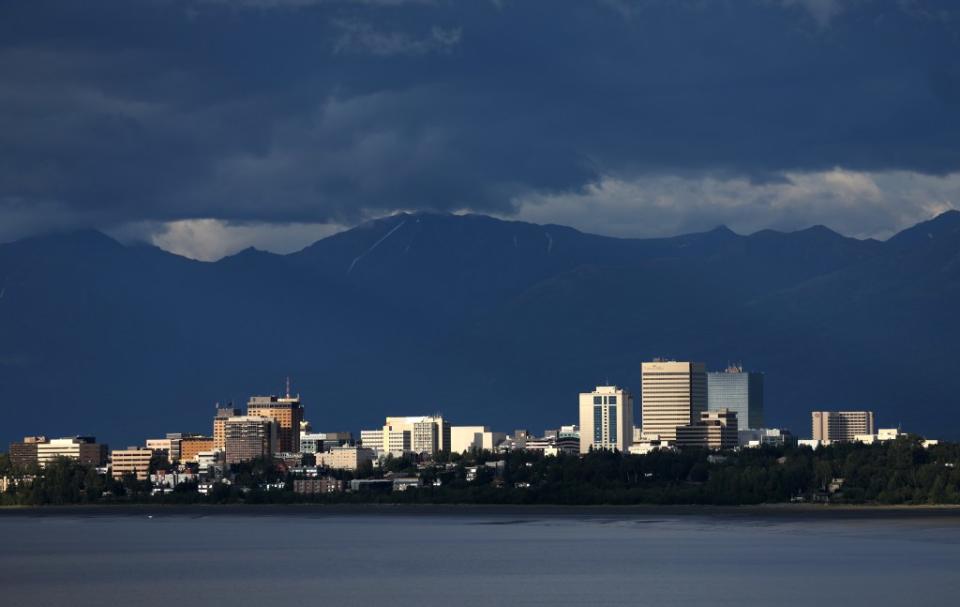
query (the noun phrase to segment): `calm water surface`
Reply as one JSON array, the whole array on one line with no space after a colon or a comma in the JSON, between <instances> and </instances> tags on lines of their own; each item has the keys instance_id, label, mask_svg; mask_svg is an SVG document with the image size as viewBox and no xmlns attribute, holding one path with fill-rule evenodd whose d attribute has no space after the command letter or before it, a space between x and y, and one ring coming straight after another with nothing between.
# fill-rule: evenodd
<instances>
[{"instance_id":1,"label":"calm water surface","mask_svg":"<svg viewBox=\"0 0 960 607\"><path fill-rule=\"evenodd\" d=\"M829 603L850 605L957 604L960 589L960 518L834 520L772 517L523 514L346 514L286 513L275 515L168 513L153 514L28 516L0 514L0 605L108 605L169 606L375 605L804 605Z\"/></svg>"}]
</instances>

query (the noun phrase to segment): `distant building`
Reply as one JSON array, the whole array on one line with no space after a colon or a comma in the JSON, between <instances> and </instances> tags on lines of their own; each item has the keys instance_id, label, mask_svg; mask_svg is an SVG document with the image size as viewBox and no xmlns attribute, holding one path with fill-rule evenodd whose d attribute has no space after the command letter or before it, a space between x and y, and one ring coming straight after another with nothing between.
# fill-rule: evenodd
<instances>
[{"instance_id":1,"label":"distant building","mask_svg":"<svg viewBox=\"0 0 960 607\"><path fill-rule=\"evenodd\" d=\"M738 441L741 447L758 447L766 445L775 446L782 446L795 443L797 438L788 430L784 429L762 428L755 429L742 429L738 431Z\"/></svg>"},{"instance_id":2,"label":"distant building","mask_svg":"<svg viewBox=\"0 0 960 607\"><path fill-rule=\"evenodd\" d=\"M37 462L40 467L44 467L50 462L59 457L65 457L77 460L82 464L98 467L106 465L108 446L101 444L97 444L94 436L78 436L77 437L52 439L44 443L37 443Z\"/></svg>"},{"instance_id":3,"label":"distant building","mask_svg":"<svg viewBox=\"0 0 960 607\"><path fill-rule=\"evenodd\" d=\"M47 438L43 436L27 436L20 442L15 442L10 444L8 453L11 464L16 468L23 470L30 468L38 463L38 444L49 442Z\"/></svg>"},{"instance_id":4,"label":"distant building","mask_svg":"<svg viewBox=\"0 0 960 607\"><path fill-rule=\"evenodd\" d=\"M275 420L277 429L277 442L273 449L278 452L299 452L300 423L303 419L303 408L299 396L290 396L289 389L285 397L271 396L252 396L248 402L247 409L247 416L260 416Z\"/></svg>"},{"instance_id":5,"label":"distant building","mask_svg":"<svg viewBox=\"0 0 960 607\"><path fill-rule=\"evenodd\" d=\"M331 448L351 444L353 441L353 435L349 432L331 432L317 433L301 431L300 436L300 451L304 453L316 453L325 451Z\"/></svg>"},{"instance_id":6,"label":"distant building","mask_svg":"<svg viewBox=\"0 0 960 607\"><path fill-rule=\"evenodd\" d=\"M874 424L874 415L872 411L815 411L811 412L812 420L812 440L835 442L843 442L854 441L858 435L869 435L875 433Z\"/></svg>"},{"instance_id":7,"label":"distant building","mask_svg":"<svg viewBox=\"0 0 960 607\"><path fill-rule=\"evenodd\" d=\"M180 450L179 461L186 463L189 462L195 462L199 453L212 451L214 448L214 438L207 436L185 436L179 440Z\"/></svg>"},{"instance_id":8,"label":"distant building","mask_svg":"<svg viewBox=\"0 0 960 607\"><path fill-rule=\"evenodd\" d=\"M364 447L375 449L379 454L398 456L408 453L431 455L444 451L449 451L451 447L451 424L441 416L436 416L407 416L387 417L385 425L379 430L361 430L361 441Z\"/></svg>"},{"instance_id":9,"label":"distant building","mask_svg":"<svg viewBox=\"0 0 960 607\"><path fill-rule=\"evenodd\" d=\"M172 455L172 440L168 438L164 438L162 439L147 439L145 442L145 447L153 451L157 455L161 455L167 458L171 462L175 461Z\"/></svg>"},{"instance_id":10,"label":"distant building","mask_svg":"<svg viewBox=\"0 0 960 607\"><path fill-rule=\"evenodd\" d=\"M272 418L257 416L239 416L228 418L224 425L225 443L225 461L227 465L231 465L253 460L259 458L269 457L277 450L273 447L277 441L277 427Z\"/></svg>"},{"instance_id":11,"label":"distant building","mask_svg":"<svg viewBox=\"0 0 960 607\"><path fill-rule=\"evenodd\" d=\"M681 448L688 447L696 447L714 450L731 449L738 446L738 428L737 412L721 409L719 410L702 412L700 418L697 422L676 428L676 446Z\"/></svg>"},{"instance_id":12,"label":"distant building","mask_svg":"<svg viewBox=\"0 0 960 607\"><path fill-rule=\"evenodd\" d=\"M241 410L230 405L226 407L221 407L218 404L213 422L214 450L225 451L225 426L226 420L232 417L238 417L242 415Z\"/></svg>"},{"instance_id":13,"label":"distant building","mask_svg":"<svg viewBox=\"0 0 960 607\"><path fill-rule=\"evenodd\" d=\"M581 453L586 453L593 449L607 449L616 450L626 453L633 440L633 398L627 390L614 386L597 386L593 392L579 394L579 444Z\"/></svg>"},{"instance_id":14,"label":"distant building","mask_svg":"<svg viewBox=\"0 0 960 607\"><path fill-rule=\"evenodd\" d=\"M493 432L486 426L452 426L450 429L450 451L454 453L462 453L475 450L482 450L493 451L506 437L505 433L497 432Z\"/></svg>"},{"instance_id":15,"label":"distant building","mask_svg":"<svg viewBox=\"0 0 960 607\"><path fill-rule=\"evenodd\" d=\"M127 449L119 450L113 450L111 453L111 475L116 479L121 479L128 475L134 475L138 480L143 481L148 479L150 475L149 465L151 460L154 455L154 451L146 448L128 447Z\"/></svg>"},{"instance_id":16,"label":"distant building","mask_svg":"<svg viewBox=\"0 0 960 607\"><path fill-rule=\"evenodd\" d=\"M708 394L708 410L728 409L736 412L741 429L764 427L764 374L756 372L744 372L741 366L730 366L723 372L712 372L707 374Z\"/></svg>"},{"instance_id":17,"label":"distant building","mask_svg":"<svg viewBox=\"0 0 960 607\"><path fill-rule=\"evenodd\" d=\"M677 427L686 426L700 419L700 415L708 409L707 374L703 363L654 360L656 361L642 363L641 373L642 387L642 432L644 436L653 437L666 441L674 441L677 437Z\"/></svg>"},{"instance_id":18,"label":"distant building","mask_svg":"<svg viewBox=\"0 0 960 607\"><path fill-rule=\"evenodd\" d=\"M378 457L374 450L362 447L353 446L332 447L329 451L315 454L316 465L334 469L339 469L355 471L365 463L375 461Z\"/></svg>"},{"instance_id":19,"label":"distant building","mask_svg":"<svg viewBox=\"0 0 960 607\"><path fill-rule=\"evenodd\" d=\"M328 477L326 478L302 478L293 480L293 489L295 493L303 495L313 495L335 493L342 492L344 486L343 481Z\"/></svg>"}]
</instances>

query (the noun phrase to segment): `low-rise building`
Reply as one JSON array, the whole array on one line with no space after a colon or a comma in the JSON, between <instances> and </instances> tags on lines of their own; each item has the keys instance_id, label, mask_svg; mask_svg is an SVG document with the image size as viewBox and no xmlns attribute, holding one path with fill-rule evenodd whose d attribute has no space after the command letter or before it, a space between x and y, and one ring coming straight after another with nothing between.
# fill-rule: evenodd
<instances>
[{"instance_id":1,"label":"low-rise building","mask_svg":"<svg viewBox=\"0 0 960 607\"><path fill-rule=\"evenodd\" d=\"M493 451L506 437L505 433L491 431L488 426L451 426L450 431L450 451L454 453L462 453L476 450L480 451L484 450Z\"/></svg>"},{"instance_id":2,"label":"low-rise building","mask_svg":"<svg viewBox=\"0 0 960 607\"><path fill-rule=\"evenodd\" d=\"M738 441L740 446L753 448L767 445L772 446L782 446L795 443L796 439L789 430L770 428L760 428L758 429L742 429L738 431Z\"/></svg>"},{"instance_id":3,"label":"low-rise building","mask_svg":"<svg viewBox=\"0 0 960 607\"><path fill-rule=\"evenodd\" d=\"M315 454L316 464L318 466L329 468L355 471L367 462L374 462L377 458L377 454L372 449L356 446L343 446L341 447L334 447L324 453L319 453Z\"/></svg>"},{"instance_id":4,"label":"low-rise building","mask_svg":"<svg viewBox=\"0 0 960 607\"><path fill-rule=\"evenodd\" d=\"M41 469L57 458L64 457L76 460L82 464L96 467L106 465L108 449L107 445L96 443L95 437L89 436L76 436L76 437L52 439L44 443L37 443L37 462Z\"/></svg>"},{"instance_id":5,"label":"low-rise building","mask_svg":"<svg viewBox=\"0 0 960 607\"><path fill-rule=\"evenodd\" d=\"M676 446L680 448L689 447L704 448L714 450L734 448L738 446L737 412L722 408L702 412L699 421L693 424L676 428Z\"/></svg>"},{"instance_id":6,"label":"low-rise building","mask_svg":"<svg viewBox=\"0 0 960 607\"><path fill-rule=\"evenodd\" d=\"M845 442L854 441L858 435L871 435L875 433L874 422L874 413L870 411L813 411L811 415L812 423L812 438L816 440L836 442Z\"/></svg>"},{"instance_id":7,"label":"low-rise building","mask_svg":"<svg viewBox=\"0 0 960 607\"><path fill-rule=\"evenodd\" d=\"M11 443L8 452L10 461L13 466L21 470L28 469L38 464L38 445L48 443L48 439L43 436L27 436L20 442Z\"/></svg>"},{"instance_id":8,"label":"low-rise building","mask_svg":"<svg viewBox=\"0 0 960 607\"><path fill-rule=\"evenodd\" d=\"M150 475L150 462L155 453L151 449L135 447L128 447L127 449L119 450L113 450L111 453L111 475L116 479L121 479L126 476L132 474L140 481L147 480Z\"/></svg>"},{"instance_id":9,"label":"low-rise building","mask_svg":"<svg viewBox=\"0 0 960 607\"><path fill-rule=\"evenodd\" d=\"M326 451L334 447L349 445L353 443L353 435L349 432L320 432L316 433L304 431L300 433L300 450L304 453L318 453Z\"/></svg>"},{"instance_id":10,"label":"low-rise building","mask_svg":"<svg viewBox=\"0 0 960 607\"><path fill-rule=\"evenodd\" d=\"M302 478L293 480L293 489L296 494L310 495L338 493L343 491L343 481L338 480L331 477L323 478Z\"/></svg>"}]
</instances>

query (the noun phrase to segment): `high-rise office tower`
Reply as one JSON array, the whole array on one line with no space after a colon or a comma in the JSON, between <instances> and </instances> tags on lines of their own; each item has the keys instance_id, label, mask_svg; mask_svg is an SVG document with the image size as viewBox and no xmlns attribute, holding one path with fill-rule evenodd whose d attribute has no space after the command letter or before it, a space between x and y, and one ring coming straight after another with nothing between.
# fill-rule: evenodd
<instances>
[{"instance_id":1,"label":"high-rise office tower","mask_svg":"<svg viewBox=\"0 0 960 607\"><path fill-rule=\"evenodd\" d=\"M580 452L585 454L592 449L608 449L626 452L632 443L633 435L633 398L627 390L614 386L597 386L593 392L579 394L579 430Z\"/></svg>"},{"instance_id":2,"label":"high-rise office tower","mask_svg":"<svg viewBox=\"0 0 960 607\"><path fill-rule=\"evenodd\" d=\"M875 434L874 419L873 411L812 411L812 439L823 441L853 441L859 435Z\"/></svg>"},{"instance_id":3,"label":"high-rise office tower","mask_svg":"<svg viewBox=\"0 0 960 607\"><path fill-rule=\"evenodd\" d=\"M226 419L224 424L225 446L225 461L229 465L266 457L277 451L274 447L277 440L277 425L273 419L261 416L239 416Z\"/></svg>"},{"instance_id":4,"label":"high-rise office tower","mask_svg":"<svg viewBox=\"0 0 960 607\"><path fill-rule=\"evenodd\" d=\"M222 407L218 404L216 409L216 413L213 422L214 450L225 451L225 435L224 430L226 420L232 417L237 417L241 415L240 409L233 407L231 402L230 406Z\"/></svg>"},{"instance_id":5,"label":"high-rise office tower","mask_svg":"<svg viewBox=\"0 0 960 607\"><path fill-rule=\"evenodd\" d=\"M724 372L712 372L707 374L708 394L708 410L712 411L726 409L736 412L741 430L749 428L756 429L764 427L763 411L764 403L764 377L763 373L743 371L742 365L729 366Z\"/></svg>"},{"instance_id":6,"label":"high-rise office tower","mask_svg":"<svg viewBox=\"0 0 960 607\"><path fill-rule=\"evenodd\" d=\"M700 419L701 413L707 410L707 376L704 363L654 360L656 361L642 363L642 433L647 438L659 437L660 440L676 441L676 427L688 425Z\"/></svg>"},{"instance_id":7,"label":"high-rise office tower","mask_svg":"<svg viewBox=\"0 0 960 607\"><path fill-rule=\"evenodd\" d=\"M300 450L299 444L300 426L304 414L299 395L291 396L288 383L286 397L270 396L252 396L248 402L247 411L247 416L259 416L273 419L277 424L277 433L278 439L274 451L294 453Z\"/></svg>"}]
</instances>

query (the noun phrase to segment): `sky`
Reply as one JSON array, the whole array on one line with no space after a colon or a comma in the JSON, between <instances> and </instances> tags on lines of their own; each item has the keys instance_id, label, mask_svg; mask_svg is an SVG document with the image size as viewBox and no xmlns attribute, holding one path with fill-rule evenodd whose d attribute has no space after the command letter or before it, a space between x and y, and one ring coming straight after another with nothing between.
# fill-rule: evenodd
<instances>
[{"instance_id":1,"label":"sky","mask_svg":"<svg viewBox=\"0 0 960 607\"><path fill-rule=\"evenodd\" d=\"M821 223L849 236L883 238L960 204L960 3L948 0L69 0L35 0L0 4L0 243L51 231L96 227L125 241L145 241L193 258L214 259L250 246L285 253L371 218L399 211L476 212L624 237L664 236L728 226L741 234L767 228L794 230Z\"/></svg>"}]
</instances>

